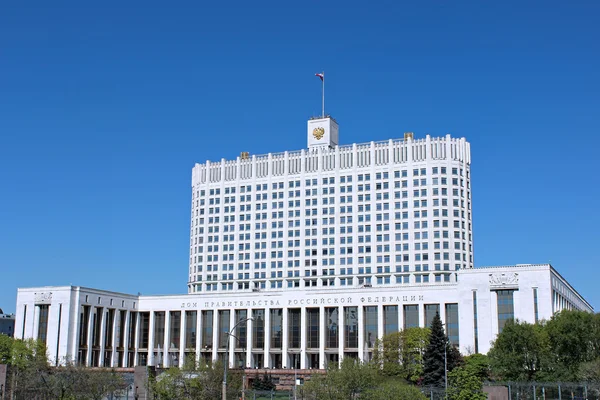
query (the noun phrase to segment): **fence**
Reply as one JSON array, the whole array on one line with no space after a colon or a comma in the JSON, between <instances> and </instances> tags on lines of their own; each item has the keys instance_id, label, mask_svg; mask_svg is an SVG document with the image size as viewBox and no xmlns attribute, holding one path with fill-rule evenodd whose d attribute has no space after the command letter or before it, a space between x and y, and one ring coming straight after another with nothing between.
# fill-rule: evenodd
<instances>
[{"instance_id":1,"label":"fence","mask_svg":"<svg viewBox=\"0 0 600 400\"><path fill-rule=\"evenodd\" d=\"M600 400L600 383L572 382L507 382L503 383L485 383L488 388L501 387L506 388L506 398L509 400Z\"/></svg>"}]
</instances>

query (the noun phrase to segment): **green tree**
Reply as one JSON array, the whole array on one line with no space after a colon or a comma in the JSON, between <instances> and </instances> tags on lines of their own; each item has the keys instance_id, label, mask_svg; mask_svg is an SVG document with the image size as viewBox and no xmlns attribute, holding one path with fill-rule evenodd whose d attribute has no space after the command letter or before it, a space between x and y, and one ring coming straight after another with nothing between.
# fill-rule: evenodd
<instances>
[{"instance_id":1,"label":"green tree","mask_svg":"<svg viewBox=\"0 0 600 400\"><path fill-rule=\"evenodd\" d=\"M423 355L429 342L430 329L426 328L419 328L415 327L392 333L385 335L381 340L377 340L373 356L373 363L380 367L380 372L385 376L397 376L416 383L423 375Z\"/></svg>"},{"instance_id":2,"label":"green tree","mask_svg":"<svg viewBox=\"0 0 600 400\"><path fill-rule=\"evenodd\" d=\"M257 374L254 380L253 381L253 389L263 391L269 391L274 390L276 386L273 382L271 375L267 374L266 370L262 378Z\"/></svg>"},{"instance_id":3,"label":"green tree","mask_svg":"<svg viewBox=\"0 0 600 400\"><path fill-rule=\"evenodd\" d=\"M463 367L468 368L482 381L487 381L490 377L490 361L488 355L478 354L472 354L463 358Z\"/></svg>"},{"instance_id":4,"label":"green tree","mask_svg":"<svg viewBox=\"0 0 600 400\"><path fill-rule=\"evenodd\" d=\"M595 359L595 360L588 362L582 364L580 368L579 374L582 381L600 383L600 358Z\"/></svg>"},{"instance_id":5,"label":"green tree","mask_svg":"<svg viewBox=\"0 0 600 400\"><path fill-rule=\"evenodd\" d=\"M429 343L425 351L423 359L424 369L423 384L427 386L434 386L441 387L445 385L445 380L446 370L450 371L456 367L461 361L461 356L457 349L451 346L445 332L440 318L437 312L432 321Z\"/></svg>"},{"instance_id":6,"label":"green tree","mask_svg":"<svg viewBox=\"0 0 600 400\"><path fill-rule=\"evenodd\" d=\"M403 332L403 339L401 356L401 360L404 373L404 378L412 382L416 383L423 377L424 371L424 359L426 350L430 342L431 332L429 328L421 328L415 327L406 329Z\"/></svg>"},{"instance_id":7,"label":"green tree","mask_svg":"<svg viewBox=\"0 0 600 400\"><path fill-rule=\"evenodd\" d=\"M171 368L152 379L149 379L148 385L151 392L157 400L212 400L221 398L223 374L223 363L218 361L211 365L207 366L203 363L199 364L192 360L187 360L183 368ZM240 374L236 371L229 371L227 389L227 398L233 400L237 400L241 392L242 382Z\"/></svg>"},{"instance_id":8,"label":"green tree","mask_svg":"<svg viewBox=\"0 0 600 400\"><path fill-rule=\"evenodd\" d=\"M369 388L373 387L378 381L378 376L376 367L368 363L364 363L349 357L343 359L340 367L332 363L325 374L314 374L309 381L307 381L302 389L305 398L310 399L346 400L358 398L359 394Z\"/></svg>"},{"instance_id":9,"label":"green tree","mask_svg":"<svg viewBox=\"0 0 600 400\"><path fill-rule=\"evenodd\" d=\"M12 347L14 339L6 335L0 334L0 364L8 364L10 361L12 351Z\"/></svg>"},{"instance_id":10,"label":"green tree","mask_svg":"<svg viewBox=\"0 0 600 400\"><path fill-rule=\"evenodd\" d=\"M580 379L580 368L582 364L593 361L600 353L600 316L589 313L580 311L564 310L554 315L547 323L546 328L550 350L556 357L557 366L554 378L559 380L574 381Z\"/></svg>"},{"instance_id":11,"label":"green tree","mask_svg":"<svg viewBox=\"0 0 600 400\"><path fill-rule=\"evenodd\" d=\"M388 400L392 399L397 400L427 400L427 398L419 389L414 386L407 385L407 384L397 380L395 381L388 381L376 386L376 387L366 390L360 397L361 400Z\"/></svg>"},{"instance_id":12,"label":"green tree","mask_svg":"<svg viewBox=\"0 0 600 400\"><path fill-rule=\"evenodd\" d=\"M552 379L549 373L553 370L552 365L552 357L549 346L548 335L543 325L539 324L533 325L525 322L515 321L507 321L502 331L497 337L488 354L492 371L498 378L507 381L541 381Z\"/></svg>"},{"instance_id":13,"label":"green tree","mask_svg":"<svg viewBox=\"0 0 600 400\"><path fill-rule=\"evenodd\" d=\"M448 374L449 384L448 395L451 400L486 400L488 395L482 391L483 385L482 379L478 375L479 370L468 363L453 370Z\"/></svg>"}]
</instances>

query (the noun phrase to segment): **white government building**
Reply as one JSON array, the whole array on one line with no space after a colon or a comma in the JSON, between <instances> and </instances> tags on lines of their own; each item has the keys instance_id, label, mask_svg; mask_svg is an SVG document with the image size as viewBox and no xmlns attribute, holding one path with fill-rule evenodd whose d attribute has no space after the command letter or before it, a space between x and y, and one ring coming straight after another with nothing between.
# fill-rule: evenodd
<instances>
[{"instance_id":1,"label":"white government building","mask_svg":"<svg viewBox=\"0 0 600 400\"><path fill-rule=\"evenodd\" d=\"M428 326L438 312L452 342L463 352L488 352L490 344L509 318L537 322L563 309L594 310L550 264L473 268L472 210L469 142L449 136L415 140L410 132L403 139L338 146L338 126L334 119L327 117L308 120L308 149L258 156L243 153L235 160L196 164L192 171L192 185L188 295L138 296L74 286L18 289L15 337L44 340L51 358L59 363L69 359L91 366L130 367L141 365L177 366L189 356L202 360L223 359L228 350L230 367L263 368L322 368L347 356L367 360L371 357L376 339L399 329Z\"/></svg>"}]
</instances>

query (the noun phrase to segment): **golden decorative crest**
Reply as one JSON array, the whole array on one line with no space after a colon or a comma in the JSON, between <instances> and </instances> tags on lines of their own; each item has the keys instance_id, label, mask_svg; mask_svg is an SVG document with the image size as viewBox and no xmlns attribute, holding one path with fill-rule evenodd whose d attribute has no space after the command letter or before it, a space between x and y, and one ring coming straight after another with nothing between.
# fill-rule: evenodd
<instances>
[{"instance_id":1,"label":"golden decorative crest","mask_svg":"<svg viewBox=\"0 0 600 400\"><path fill-rule=\"evenodd\" d=\"M322 127L318 127L313 130L313 136L318 140L322 139L324 135L325 131L326 130Z\"/></svg>"}]
</instances>

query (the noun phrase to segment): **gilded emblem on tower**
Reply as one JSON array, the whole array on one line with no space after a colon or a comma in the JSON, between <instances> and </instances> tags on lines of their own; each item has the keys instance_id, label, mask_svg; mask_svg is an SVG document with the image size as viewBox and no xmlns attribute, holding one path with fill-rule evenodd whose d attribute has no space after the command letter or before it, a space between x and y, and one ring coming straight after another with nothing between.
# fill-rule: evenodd
<instances>
[{"instance_id":1,"label":"gilded emblem on tower","mask_svg":"<svg viewBox=\"0 0 600 400\"><path fill-rule=\"evenodd\" d=\"M318 140L322 139L324 135L325 131L323 127L318 127L313 130L313 136Z\"/></svg>"}]
</instances>

